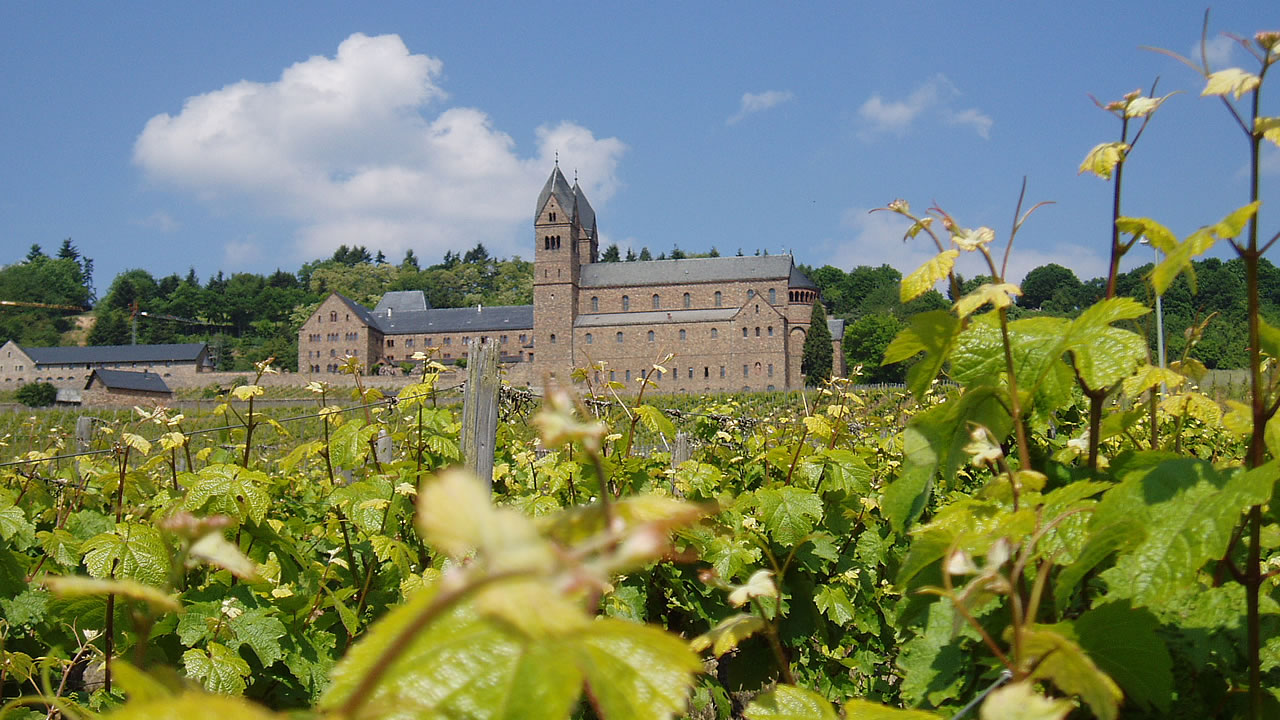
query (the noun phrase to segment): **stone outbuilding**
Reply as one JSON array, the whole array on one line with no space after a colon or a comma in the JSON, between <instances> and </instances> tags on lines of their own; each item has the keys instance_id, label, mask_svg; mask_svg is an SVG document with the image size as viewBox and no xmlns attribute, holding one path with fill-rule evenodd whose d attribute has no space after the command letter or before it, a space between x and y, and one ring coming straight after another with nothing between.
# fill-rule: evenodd
<instances>
[{"instance_id":1,"label":"stone outbuilding","mask_svg":"<svg viewBox=\"0 0 1280 720\"><path fill-rule=\"evenodd\" d=\"M145 370L141 372L98 369L94 369L82 392L82 404L87 405L122 405L145 404L162 404L170 402L173 397L173 392L158 374Z\"/></svg>"},{"instance_id":2,"label":"stone outbuilding","mask_svg":"<svg viewBox=\"0 0 1280 720\"><path fill-rule=\"evenodd\" d=\"M10 340L0 347L0 387L11 389L32 382L46 382L58 388L84 388L94 369L137 371L147 371L160 377L186 381L191 385L198 374L212 371L213 367L207 343L136 345L37 347L23 347Z\"/></svg>"}]
</instances>

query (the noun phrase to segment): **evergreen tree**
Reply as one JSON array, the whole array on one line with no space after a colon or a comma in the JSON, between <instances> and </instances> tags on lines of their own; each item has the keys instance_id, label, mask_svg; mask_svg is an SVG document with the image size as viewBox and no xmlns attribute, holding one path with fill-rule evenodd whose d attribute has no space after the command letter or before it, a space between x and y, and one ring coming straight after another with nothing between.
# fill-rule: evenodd
<instances>
[{"instance_id":1,"label":"evergreen tree","mask_svg":"<svg viewBox=\"0 0 1280 720\"><path fill-rule=\"evenodd\" d=\"M618 262L620 259L620 249L616 243L608 246L600 257L600 262Z\"/></svg>"},{"instance_id":2,"label":"evergreen tree","mask_svg":"<svg viewBox=\"0 0 1280 720\"><path fill-rule=\"evenodd\" d=\"M32 244L26 257L26 262L33 262L46 257L40 245L38 244Z\"/></svg>"},{"instance_id":3,"label":"evergreen tree","mask_svg":"<svg viewBox=\"0 0 1280 720\"><path fill-rule=\"evenodd\" d=\"M820 301L815 301L812 309L810 326L803 345L801 372L805 377L806 384L810 386L818 386L831 376L834 355L830 331L827 325L826 311Z\"/></svg>"},{"instance_id":4,"label":"evergreen tree","mask_svg":"<svg viewBox=\"0 0 1280 720\"><path fill-rule=\"evenodd\" d=\"M376 264L386 264L386 259L385 255L382 250L378 250L375 260Z\"/></svg>"},{"instance_id":5,"label":"evergreen tree","mask_svg":"<svg viewBox=\"0 0 1280 720\"><path fill-rule=\"evenodd\" d=\"M637 260L637 256L633 249L628 248L626 255L626 262L632 262Z\"/></svg>"},{"instance_id":6,"label":"evergreen tree","mask_svg":"<svg viewBox=\"0 0 1280 720\"><path fill-rule=\"evenodd\" d=\"M420 270L419 261L411 248L406 251L405 257L400 265L400 270L405 270L416 271Z\"/></svg>"},{"instance_id":7,"label":"evergreen tree","mask_svg":"<svg viewBox=\"0 0 1280 720\"><path fill-rule=\"evenodd\" d=\"M669 259L685 259L688 255L676 245L675 245Z\"/></svg>"},{"instance_id":8,"label":"evergreen tree","mask_svg":"<svg viewBox=\"0 0 1280 720\"><path fill-rule=\"evenodd\" d=\"M717 248L713 246L710 251L708 256L713 258L721 256Z\"/></svg>"},{"instance_id":9,"label":"evergreen tree","mask_svg":"<svg viewBox=\"0 0 1280 720\"><path fill-rule=\"evenodd\" d=\"M646 245L641 251L638 259L642 261L648 261L653 259L649 250Z\"/></svg>"},{"instance_id":10,"label":"evergreen tree","mask_svg":"<svg viewBox=\"0 0 1280 720\"><path fill-rule=\"evenodd\" d=\"M62 243L58 253L57 257L61 259L69 259L78 261L80 257L80 253L73 245L71 238L66 238Z\"/></svg>"}]
</instances>

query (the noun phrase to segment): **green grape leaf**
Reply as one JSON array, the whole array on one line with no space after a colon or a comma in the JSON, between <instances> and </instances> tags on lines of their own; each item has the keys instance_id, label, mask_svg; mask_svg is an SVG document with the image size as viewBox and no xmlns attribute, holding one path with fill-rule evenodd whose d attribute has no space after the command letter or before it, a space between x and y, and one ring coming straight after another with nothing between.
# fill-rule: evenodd
<instances>
[{"instance_id":1,"label":"green grape leaf","mask_svg":"<svg viewBox=\"0 0 1280 720\"><path fill-rule=\"evenodd\" d=\"M872 492L873 473L864 460L851 450L839 448L822 450L813 457L822 462L822 480L824 489L844 491L857 496L869 496Z\"/></svg>"},{"instance_id":2,"label":"green grape leaf","mask_svg":"<svg viewBox=\"0 0 1280 720\"><path fill-rule=\"evenodd\" d=\"M940 280L949 275L959 254L958 250L950 249L942 252L928 261L901 281L900 292L900 299L902 303L907 303L931 289Z\"/></svg>"},{"instance_id":3,"label":"green grape leaf","mask_svg":"<svg viewBox=\"0 0 1280 720\"><path fill-rule=\"evenodd\" d=\"M821 521L823 515L822 500L812 492L792 486L786 486L775 489L763 489L757 492L756 499L758 508L765 527L774 541L784 546L790 546L799 542L813 530L815 524Z\"/></svg>"},{"instance_id":4,"label":"green grape leaf","mask_svg":"<svg viewBox=\"0 0 1280 720\"><path fill-rule=\"evenodd\" d=\"M701 670L701 662L682 640L657 628L613 619L603 619L588 625L586 631L575 637L578 664L601 715L610 720L659 720L683 712L694 674Z\"/></svg>"},{"instance_id":5,"label":"green grape leaf","mask_svg":"<svg viewBox=\"0 0 1280 720\"><path fill-rule=\"evenodd\" d=\"M1089 151L1079 168L1078 175L1088 172L1106 180L1110 179L1116 166L1122 161L1130 148L1128 144L1117 142L1100 143Z\"/></svg>"},{"instance_id":6,"label":"green grape leaf","mask_svg":"<svg viewBox=\"0 0 1280 720\"><path fill-rule=\"evenodd\" d=\"M268 608L255 608L244 611L227 622L233 637L227 644L233 649L237 649L244 644L251 648L263 666L268 667L285 656L279 640L287 634L287 629L279 619L271 614L275 610Z\"/></svg>"},{"instance_id":7,"label":"green grape leaf","mask_svg":"<svg viewBox=\"0 0 1280 720\"><path fill-rule=\"evenodd\" d=\"M1027 657L1039 662L1031 677L1038 679L1047 679L1064 692L1079 696L1100 720L1113 720L1117 717L1118 706L1124 695L1116 683L1095 664L1076 643L1050 626L1036 626L1023 632L1022 650Z\"/></svg>"},{"instance_id":8,"label":"green grape leaf","mask_svg":"<svg viewBox=\"0 0 1280 720\"><path fill-rule=\"evenodd\" d=\"M104 720L173 720L177 718L184 720L227 720L231 718L238 720L281 720L287 716L273 713L256 704L238 697L189 691L175 698L158 698L141 702L130 702L103 716Z\"/></svg>"},{"instance_id":9,"label":"green grape leaf","mask_svg":"<svg viewBox=\"0 0 1280 720\"><path fill-rule=\"evenodd\" d=\"M155 526L125 522L117 525L114 531L97 535L85 542L83 561L90 575L96 578L115 578L132 579L151 586L164 586L168 581L170 569L169 551Z\"/></svg>"},{"instance_id":10,"label":"green grape leaf","mask_svg":"<svg viewBox=\"0 0 1280 720\"><path fill-rule=\"evenodd\" d=\"M927 703L934 705L956 697L964 683L964 673L970 662L970 655L964 647L965 639L954 634L956 616L953 608L945 602L932 602L927 609L927 618L924 631L904 644L896 662L903 672L902 697L912 704Z\"/></svg>"},{"instance_id":11,"label":"green grape leaf","mask_svg":"<svg viewBox=\"0 0 1280 720\"><path fill-rule=\"evenodd\" d=\"M35 526L28 522L22 509L11 504L7 507L0 507L0 540L9 541L20 534L34 534Z\"/></svg>"},{"instance_id":12,"label":"green grape leaf","mask_svg":"<svg viewBox=\"0 0 1280 720\"><path fill-rule=\"evenodd\" d=\"M1012 304L1012 297L1022 295L1021 291L1016 285L1009 283L992 284L988 283L982 285L974 291L958 300L953 306L956 313L960 318L964 318L985 305L989 304L996 309L1005 308Z\"/></svg>"},{"instance_id":13,"label":"green grape leaf","mask_svg":"<svg viewBox=\"0 0 1280 720\"><path fill-rule=\"evenodd\" d=\"M1173 251L1178 243L1177 237L1165 226L1151 218L1139 217L1119 217L1116 221L1116 226L1120 233L1132 236L1136 239L1146 238L1150 244L1158 250L1165 253Z\"/></svg>"},{"instance_id":14,"label":"green grape leaf","mask_svg":"<svg viewBox=\"0 0 1280 720\"><path fill-rule=\"evenodd\" d=\"M81 551L82 541L64 528L56 528L51 531L40 531L36 536L41 548L48 557L60 565L71 568L79 566L81 559Z\"/></svg>"},{"instance_id":15,"label":"green grape leaf","mask_svg":"<svg viewBox=\"0 0 1280 720\"><path fill-rule=\"evenodd\" d=\"M674 438L676 431L673 423L662 411L652 405L642 405L635 409L643 425L650 431L670 438Z\"/></svg>"},{"instance_id":16,"label":"green grape leaf","mask_svg":"<svg viewBox=\"0 0 1280 720\"><path fill-rule=\"evenodd\" d=\"M1236 100L1240 100L1245 94L1259 88L1261 78L1240 68L1228 68L1210 74L1207 78L1206 85L1201 94L1205 96L1215 95L1222 96L1233 94Z\"/></svg>"},{"instance_id":17,"label":"green grape leaf","mask_svg":"<svg viewBox=\"0 0 1280 720\"><path fill-rule=\"evenodd\" d=\"M113 594L126 598L143 602L155 610L177 612L181 607L176 597L165 593L151 586L127 579L114 580L68 576L46 576L40 582L60 597L72 597L90 595L104 595Z\"/></svg>"},{"instance_id":18,"label":"green grape leaf","mask_svg":"<svg viewBox=\"0 0 1280 720\"><path fill-rule=\"evenodd\" d=\"M935 406L913 416L904 432L904 463L900 476L885 488L881 506L895 532L900 533L920 516L931 492L933 480L937 472L949 478L968 457L964 449L970 441L971 423L986 426L998 439L1005 437L1011 429L1011 419L996 391L988 387L978 387L966 392L954 401Z\"/></svg>"},{"instance_id":19,"label":"green grape leaf","mask_svg":"<svg viewBox=\"0 0 1280 720\"><path fill-rule=\"evenodd\" d=\"M176 628L176 633L181 643L187 647L194 647L210 637L215 626L224 625L222 616L223 608L221 602L210 601L187 604Z\"/></svg>"},{"instance_id":20,"label":"green grape leaf","mask_svg":"<svg viewBox=\"0 0 1280 720\"><path fill-rule=\"evenodd\" d=\"M1124 108L1124 114L1126 118L1145 117L1149 115L1159 108L1165 101L1175 93L1170 93L1160 97L1153 97L1139 96L1127 101Z\"/></svg>"},{"instance_id":21,"label":"green grape leaf","mask_svg":"<svg viewBox=\"0 0 1280 720\"><path fill-rule=\"evenodd\" d=\"M714 656L719 657L733 650L744 640L765 628L765 622L758 616L746 613L739 613L723 620L710 630L690 641L690 648L697 653L711 647Z\"/></svg>"},{"instance_id":22,"label":"green grape leaf","mask_svg":"<svg viewBox=\"0 0 1280 720\"><path fill-rule=\"evenodd\" d=\"M369 451L368 442L369 434L365 432L365 422L358 418L352 418L330 432L328 449L330 460L334 466L349 469L353 469L359 466Z\"/></svg>"},{"instance_id":23,"label":"green grape leaf","mask_svg":"<svg viewBox=\"0 0 1280 720\"><path fill-rule=\"evenodd\" d=\"M917 399L921 399L941 370L962 327L960 320L946 310L935 310L912 315L908 327L901 330L885 350L884 365L909 359L921 352L925 352L925 357L908 368L907 381L908 388Z\"/></svg>"},{"instance_id":24,"label":"green grape leaf","mask_svg":"<svg viewBox=\"0 0 1280 720\"><path fill-rule=\"evenodd\" d=\"M256 524L262 523L270 506L270 497L266 488L269 483L268 476L263 472L248 470L237 465L213 464L205 467L195 474L183 475L188 490L183 502L184 509L194 512L202 511L211 514L223 514L240 522L251 521Z\"/></svg>"},{"instance_id":25,"label":"green grape leaf","mask_svg":"<svg viewBox=\"0 0 1280 720\"><path fill-rule=\"evenodd\" d=\"M395 708L401 717L434 718L471 717L480 708L491 709L481 717L500 719L558 720L567 716L581 689L583 674L572 659L577 647L561 637L531 637L502 624L481 618L468 603L461 603L439 614L426 631L414 633L411 642L386 670L351 720L386 717L387 708ZM364 676L388 648L437 598L436 588L427 588L412 595L407 602L373 624L333 670L331 684L320 699L319 708L329 712L342 707L359 687ZM683 652L693 655L673 638ZM624 621L603 620L600 624Z\"/></svg>"},{"instance_id":26,"label":"green grape leaf","mask_svg":"<svg viewBox=\"0 0 1280 720\"><path fill-rule=\"evenodd\" d=\"M198 681L210 692L231 695L242 695L247 686L245 679L250 675L250 666L236 652L216 642L209 642L206 652L196 649L187 650L183 655L183 664L188 676Z\"/></svg>"},{"instance_id":27,"label":"green grape leaf","mask_svg":"<svg viewBox=\"0 0 1280 720\"><path fill-rule=\"evenodd\" d=\"M854 619L856 609L842 586L824 585L819 587L814 597L815 606L833 622L839 625L844 625Z\"/></svg>"},{"instance_id":28,"label":"green grape leaf","mask_svg":"<svg viewBox=\"0 0 1280 720\"><path fill-rule=\"evenodd\" d=\"M220 530L205 535L191 544L189 554L194 558L229 571L235 576L244 580L253 581L257 579L257 565L240 550L236 545L225 538Z\"/></svg>"},{"instance_id":29,"label":"green grape leaf","mask_svg":"<svg viewBox=\"0 0 1280 720\"><path fill-rule=\"evenodd\" d=\"M1127 699L1167 714L1170 710L1174 687L1171 655L1158 633L1159 621L1149 610L1131 608L1128 602L1104 603L1088 611L1070 624L1075 639L1092 660L1124 690Z\"/></svg>"},{"instance_id":30,"label":"green grape leaf","mask_svg":"<svg viewBox=\"0 0 1280 720\"><path fill-rule=\"evenodd\" d=\"M1146 532L1144 539L1119 554L1114 566L1101 574L1115 598L1131 598L1136 605L1157 605L1193 584L1197 573L1207 561L1222 557L1244 509L1267 501L1272 493L1277 460L1249 471L1231 470L1221 472L1207 462L1189 458L1160 459L1162 455L1142 453L1139 458L1157 461L1153 466L1142 461L1102 498L1091 524L1095 529L1127 520L1139 521Z\"/></svg>"},{"instance_id":31,"label":"green grape leaf","mask_svg":"<svg viewBox=\"0 0 1280 720\"><path fill-rule=\"evenodd\" d=\"M779 685L772 690L755 697L743 712L746 720L839 720L839 716L829 701L812 691L791 685Z\"/></svg>"},{"instance_id":32,"label":"green grape leaf","mask_svg":"<svg viewBox=\"0 0 1280 720\"><path fill-rule=\"evenodd\" d=\"M462 471L445 471L425 481L418 497L417 527L427 542L456 558L461 558L477 550L493 569L548 569L554 562L552 550L527 517L513 509L492 507L488 492L474 476Z\"/></svg>"},{"instance_id":33,"label":"green grape leaf","mask_svg":"<svg viewBox=\"0 0 1280 720\"><path fill-rule=\"evenodd\" d=\"M1254 123L1254 131L1265 139L1280 147L1280 117L1256 117Z\"/></svg>"},{"instance_id":34,"label":"green grape leaf","mask_svg":"<svg viewBox=\"0 0 1280 720\"><path fill-rule=\"evenodd\" d=\"M1010 684L1000 688L991 693L983 703L980 713L980 720L1063 720L1075 709L1075 705L1067 699L1046 697L1035 691L1031 684L1025 681Z\"/></svg>"},{"instance_id":35,"label":"green grape leaf","mask_svg":"<svg viewBox=\"0 0 1280 720\"><path fill-rule=\"evenodd\" d=\"M310 628L305 632L287 635L282 639L285 650L285 666L298 680L306 690L312 703L316 702L328 684L328 676L334 665L335 660L333 651L336 646L336 637L331 633Z\"/></svg>"}]
</instances>

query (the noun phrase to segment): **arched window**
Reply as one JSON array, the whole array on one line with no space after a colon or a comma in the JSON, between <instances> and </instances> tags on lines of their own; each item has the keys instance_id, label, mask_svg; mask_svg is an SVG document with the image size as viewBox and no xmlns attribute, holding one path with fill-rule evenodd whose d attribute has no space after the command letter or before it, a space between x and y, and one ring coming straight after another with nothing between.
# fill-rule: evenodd
<instances>
[{"instance_id":1,"label":"arched window","mask_svg":"<svg viewBox=\"0 0 1280 720\"><path fill-rule=\"evenodd\" d=\"M679 332L679 340L683 342L684 341L686 340L686 330L684 329L680 329Z\"/></svg>"},{"instance_id":2,"label":"arched window","mask_svg":"<svg viewBox=\"0 0 1280 720\"><path fill-rule=\"evenodd\" d=\"M585 338L586 345L587 344L593 344L593 335L590 333L586 333Z\"/></svg>"},{"instance_id":3,"label":"arched window","mask_svg":"<svg viewBox=\"0 0 1280 720\"><path fill-rule=\"evenodd\" d=\"M593 312L598 312L599 308L599 300L598 296L593 296L591 299L591 308Z\"/></svg>"},{"instance_id":4,"label":"arched window","mask_svg":"<svg viewBox=\"0 0 1280 720\"><path fill-rule=\"evenodd\" d=\"M748 337L749 333L749 329L748 328L744 326L742 329L742 334L744 338Z\"/></svg>"},{"instance_id":5,"label":"arched window","mask_svg":"<svg viewBox=\"0 0 1280 720\"><path fill-rule=\"evenodd\" d=\"M769 337L772 337L774 333L774 330L772 326L767 327L767 333Z\"/></svg>"},{"instance_id":6,"label":"arched window","mask_svg":"<svg viewBox=\"0 0 1280 720\"><path fill-rule=\"evenodd\" d=\"M550 335L549 340L551 344L555 344L557 341L556 335L553 333L551 334Z\"/></svg>"},{"instance_id":7,"label":"arched window","mask_svg":"<svg viewBox=\"0 0 1280 720\"><path fill-rule=\"evenodd\" d=\"M653 294L652 299L652 309L660 309L660 298L658 294Z\"/></svg>"},{"instance_id":8,"label":"arched window","mask_svg":"<svg viewBox=\"0 0 1280 720\"><path fill-rule=\"evenodd\" d=\"M776 289L770 288L768 292L769 301L770 305L776 303Z\"/></svg>"},{"instance_id":9,"label":"arched window","mask_svg":"<svg viewBox=\"0 0 1280 720\"><path fill-rule=\"evenodd\" d=\"M683 307L687 309L691 307L691 294L687 292L683 294Z\"/></svg>"},{"instance_id":10,"label":"arched window","mask_svg":"<svg viewBox=\"0 0 1280 720\"><path fill-rule=\"evenodd\" d=\"M620 331L616 333L616 342L619 343L623 343L623 332Z\"/></svg>"},{"instance_id":11,"label":"arched window","mask_svg":"<svg viewBox=\"0 0 1280 720\"><path fill-rule=\"evenodd\" d=\"M755 293L754 289L749 289L747 292L747 299L750 300L754 298L755 297Z\"/></svg>"},{"instance_id":12,"label":"arched window","mask_svg":"<svg viewBox=\"0 0 1280 720\"><path fill-rule=\"evenodd\" d=\"M330 321L333 322L337 322L338 320L338 313L335 311L331 311L330 314Z\"/></svg>"},{"instance_id":13,"label":"arched window","mask_svg":"<svg viewBox=\"0 0 1280 720\"><path fill-rule=\"evenodd\" d=\"M761 335L761 329L758 325L755 328L755 333L754 333L756 337L760 337Z\"/></svg>"},{"instance_id":14,"label":"arched window","mask_svg":"<svg viewBox=\"0 0 1280 720\"><path fill-rule=\"evenodd\" d=\"M711 338L714 339L718 338L718 328L711 328Z\"/></svg>"},{"instance_id":15,"label":"arched window","mask_svg":"<svg viewBox=\"0 0 1280 720\"><path fill-rule=\"evenodd\" d=\"M722 295L721 291L716 291L714 295L714 303L715 307L722 307Z\"/></svg>"},{"instance_id":16,"label":"arched window","mask_svg":"<svg viewBox=\"0 0 1280 720\"><path fill-rule=\"evenodd\" d=\"M625 295L622 298L622 311L629 311L629 296Z\"/></svg>"},{"instance_id":17,"label":"arched window","mask_svg":"<svg viewBox=\"0 0 1280 720\"><path fill-rule=\"evenodd\" d=\"M647 334L647 342L654 342L655 338L655 333L653 330L649 330Z\"/></svg>"}]
</instances>

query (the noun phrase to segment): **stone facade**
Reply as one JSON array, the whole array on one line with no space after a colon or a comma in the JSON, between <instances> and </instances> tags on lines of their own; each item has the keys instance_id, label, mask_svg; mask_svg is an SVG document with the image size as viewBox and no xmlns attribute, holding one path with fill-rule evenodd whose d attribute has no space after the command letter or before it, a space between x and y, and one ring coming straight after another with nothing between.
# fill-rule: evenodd
<instances>
[{"instance_id":1,"label":"stone facade","mask_svg":"<svg viewBox=\"0 0 1280 720\"><path fill-rule=\"evenodd\" d=\"M797 270L790 256L705 258L598 264L598 232L595 214L578 184L570 186L557 167L540 193L534 217L534 304L530 307L397 311L385 301L372 311L338 294L331 295L304 324L299 337L299 374L333 375L349 355L367 369L401 362L427 347L439 348L435 357L447 364L465 358L474 343L499 343L509 382L541 386L546 380L567 381L573 368L605 364L593 379L635 383L641 373L671 354L662 377L652 376L662 391L685 392L792 389L805 384L800 372L803 345L818 288ZM843 321L831 320L836 375L845 373L842 349Z\"/></svg>"},{"instance_id":2,"label":"stone facade","mask_svg":"<svg viewBox=\"0 0 1280 720\"><path fill-rule=\"evenodd\" d=\"M10 340L0 347L0 388L16 389L29 382L47 382L58 388L84 388L94 369L149 371L161 376L171 386L202 385L202 376L211 369L207 349L203 344L24 348Z\"/></svg>"}]
</instances>

